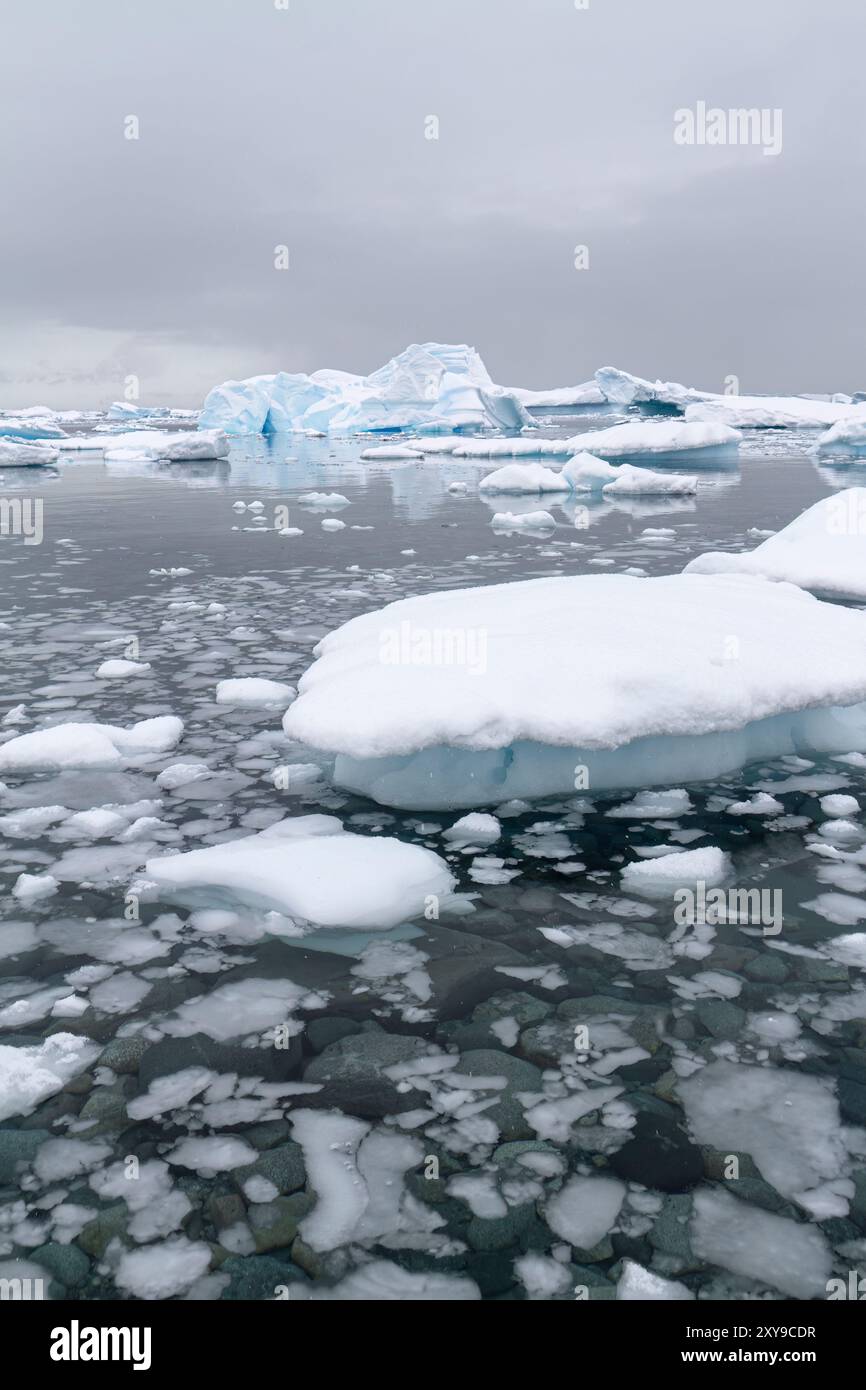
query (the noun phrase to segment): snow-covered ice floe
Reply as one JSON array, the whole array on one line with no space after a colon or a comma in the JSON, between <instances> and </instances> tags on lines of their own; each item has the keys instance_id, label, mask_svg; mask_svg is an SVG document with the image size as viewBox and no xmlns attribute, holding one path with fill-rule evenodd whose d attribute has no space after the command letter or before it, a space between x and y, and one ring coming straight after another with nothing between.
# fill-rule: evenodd
<instances>
[{"instance_id":1,"label":"snow-covered ice floe","mask_svg":"<svg viewBox=\"0 0 866 1390\"><path fill-rule=\"evenodd\" d=\"M518 438L485 438L464 442L452 450L453 457L460 459L526 457L571 457L586 451L605 460L646 457L674 459L687 455L691 461L711 463L735 457L741 434L737 431L718 424L689 424L680 419L647 419L582 433L566 439Z\"/></svg>"},{"instance_id":2,"label":"snow-covered ice floe","mask_svg":"<svg viewBox=\"0 0 866 1390\"><path fill-rule=\"evenodd\" d=\"M145 873L164 897L211 907L219 903L264 908L323 927L387 929L422 913L431 894L438 898L449 895L455 883L446 863L432 851L383 836L363 836L346 832L336 817L312 815L282 821L257 834L211 847L147 861Z\"/></svg>"},{"instance_id":3,"label":"snow-covered ice floe","mask_svg":"<svg viewBox=\"0 0 866 1390\"><path fill-rule=\"evenodd\" d=\"M98 1053L99 1047L86 1038L60 1031L33 1046L12 1046L0 1045L0 1122L14 1115L27 1115L44 1099L60 1091L67 1082L87 1068Z\"/></svg>"},{"instance_id":4,"label":"snow-covered ice floe","mask_svg":"<svg viewBox=\"0 0 866 1390\"><path fill-rule=\"evenodd\" d=\"M606 460L651 455L655 456L706 453L710 451L734 451L742 438L739 432L723 424L693 424L675 420L645 420L613 426L607 429L588 432L572 437L569 442L575 454L586 449Z\"/></svg>"},{"instance_id":5,"label":"snow-covered ice floe","mask_svg":"<svg viewBox=\"0 0 866 1390\"><path fill-rule=\"evenodd\" d=\"M412 429L445 430L482 428L519 429L533 422L515 392L495 385L478 353L470 346L429 343L412 345L367 377L329 369L308 374L284 372L224 383L211 390L204 403L199 423L201 428L222 428L233 434L320 431L338 433Z\"/></svg>"},{"instance_id":6,"label":"snow-covered ice floe","mask_svg":"<svg viewBox=\"0 0 866 1390\"><path fill-rule=\"evenodd\" d=\"M824 433L817 442L814 452L836 454L848 457L863 458L866 453L866 414L859 418L846 418L841 420Z\"/></svg>"},{"instance_id":7,"label":"snow-covered ice floe","mask_svg":"<svg viewBox=\"0 0 866 1390\"><path fill-rule=\"evenodd\" d=\"M710 576L688 574L653 578L607 575L547 578L408 598L354 619L324 638L315 649L317 659L299 682L299 697L282 719L286 734L313 749L335 755L334 781L385 804L416 809L461 808L572 792L580 772L593 790L685 783L719 776L754 760L793 754L866 750L866 615L822 602L793 586L742 575Z\"/></svg>"},{"instance_id":8,"label":"snow-covered ice floe","mask_svg":"<svg viewBox=\"0 0 866 1390\"><path fill-rule=\"evenodd\" d=\"M770 580L787 581L817 594L840 599L866 600L866 488L851 488L822 499L793 520L790 524L748 553L710 552L693 559L684 569L687 574L711 574L734 573L760 575Z\"/></svg>"},{"instance_id":9,"label":"snow-covered ice floe","mask_svg":"<svg viewBox=\"0 0 866 1390\"><path fill-rule=\"evenodd\" d=\"M575 492L598 492L608 496L669 495L694 494L697 490L697 478L693 476L666 474L627 464L616 466L585 452L571 459L559 472L536 463L505 465L482 479L478 486L481 493L511 495Z\"/></svg>"},{"instance_id":10,"label":"snow-covered ice floe","mask_svg":"<svg viewBox=\"0 0 866 1390\"><path fill-rule=\"evenodd\" d=\"M61 448L72 448L103 453L106 460L115 462L168 461L176 462L219 459L228 457L231 442L223 430L167 431L146 429L123 433L90 436L86 441L72 440Z\"/></svg>"},{"instance_id":11,"label":"snow-covered ice floe","mask_svg":"<svg viewBox=\"0 0 866 1390\"><path fill-rule=\"evenodd\" d=\"M15 737L0 746L0 771L7 773L28 773L38 771L60 771L72 769L117 769L170 750L177 744L183 732L183 722L175 716L161 716L137 722L129 728L89 722L67 722L36 730Z\"/></svg>"},{"instance_id":12,"label":"snow-covered ice floe","mask_svg":"<svg viewBox=\"0 0 866 1390\"><path fill-rule=\"evenodd\" d=\"M0 466L42 466L54 464L59 458L58 448L49 445L20 442L15 440L0 438Z\"/></svg>"},{"instance_id":13,"label":"snow-covered ice floe","mask_svg":"<svg viewBox=\"0 0 866 1390\"><path fill-rule=\"evenodd\" d=\"M18 411L13 415L0 414L0 438L8 438L24 440L62 439L67 434L56 422L52 412L45 413L40 408Z\"/></svg>"}]
</instances>

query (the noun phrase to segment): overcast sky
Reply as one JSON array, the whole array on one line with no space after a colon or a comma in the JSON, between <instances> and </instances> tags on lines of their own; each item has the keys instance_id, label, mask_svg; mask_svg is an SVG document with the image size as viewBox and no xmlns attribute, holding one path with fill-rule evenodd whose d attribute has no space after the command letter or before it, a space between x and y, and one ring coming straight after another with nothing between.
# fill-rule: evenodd
<instances>
[{"instance_id":1,"label":"overcast sky","mask_svg":"<svg viewBox=\"0 0 866 1390\"><path fill-rule=\"evenodd\" d=\"M414 340L475 344L497 382L538 387L576 384L604 364L718 390L734 374L742 391L866 390L864 208L866 180L862 73L866 10L863 0L594 0L583 11L571 0L286 0L141 0L7 0L0 49L0 274L0 406L95 407L122 396L127 375L140 377L142 402L195 406L217 381L275 370L308 371L324 365L367 373ZM783 142L776 157L755 146L681 146L673 141L675 110L711 106L781 109ZM274 248L289 246L289 270L274 269ZM589 269L574 269L577 245L588 246ZM129 115L139 121L139 140L124 138Z\"/></svg>"}]
</instances>

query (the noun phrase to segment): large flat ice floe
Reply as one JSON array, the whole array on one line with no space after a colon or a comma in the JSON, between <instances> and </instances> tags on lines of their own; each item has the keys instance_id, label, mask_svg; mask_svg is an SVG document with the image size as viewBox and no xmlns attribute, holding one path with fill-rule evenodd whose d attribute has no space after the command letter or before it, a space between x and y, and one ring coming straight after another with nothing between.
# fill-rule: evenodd
<instances>
[{"instance_id":1,"label":"large flat ice floe","mask_svg":"<svg viewBox=\"0 0 866 1390\"><path fill-rule=\"evenodd\" d=\"M709 463L734 456L742 434L722 424L689 424L680 419L638 420L578 434L566 439L545 439L536 437L496 438L488 437L467 441L452 449L453 456L458 459L536 457L568 458L586 451L604 460L646 457L673 459L686 456L695 463L702 459Z\"/></svg>"},{"instance_id":2,"label":"large flat ice floe","mask_svg":"<svg viewBox=\"0 0 866 1390\"><path fill-rule=\"evenodd\" d=\"M708 575L730 573L759 575L771 580L790 582L817 594L840 599L866 600L866 488L851 488L823 499L805 511L781 531L765 540L753 551L742 554L730 552L708 552L687 564L685 573Z\"/></svg>"},{"instance_id":3,"label":"large flat ice floe","mask_svg":"<svg viewBox=\"0 0 866 1390\"><path fill-rule=\"evenodd\" d=\"M735 450L741 438L740 433L724 424L698 424L686 423L681 420L646 420L614 426L573 436L569 442L576 453L586 450L606 460L649 455L657 456L687 454L691 455L703 451Z\"/></svg>"},{"instance_id":4,"label":"large flat ice floe","mask_svg":"<svg viewBox=\"0 0 866 1390\"><path fill-rule=\"evenodd\" d=\"M495 385L477 351L467 345L414 344L367 377L325 369L308 374L284 372L224 383L207 394L199 422L201 428L221 428L233 434L320 431L335 433L415 429L520 429L533 421L515 392Z\"/></svg>"},{"instance_id":5,"label":"large flat ice floe","mask_svg":"<svg viewBox=\"0 0 866 1390\"><path fill-rule=\"evenodd\" d=\"M231 444L226 433L221 429L178 431L162 431L151 428L122 433L107 433L85 437L73 437L59 444L58 448L103 454L106 460L116 462L166 461L177 462L219 459L228 457Z\"/></svg>"},{"instance_id":6,"label":"large flat ice floe","mask_svg":"<svg viewBox=\"0 0 866 1390\"><path fill-rule=\"evenodd\" d=\"M416 809L462 808L571 792L577 785L594 790L685 783L720 776L754 760L796 753L866 750L866 614L822 603L798 588L748 576L681 575L644 579L617 574L548 578L409 598L354 619L323 639L283 722L286 734L313 749L335 754L334 781L385 804Z\"/></svg>"},{"instance_id":7,"label":"large flat ice floe","mask_svg":"<svg viewBox=\"0 0 866 1390\"><path fill-rule=\"evenodd\" d=\"M0 467L9 466L19 467L26 466L42 466L54 464L59 458L58 449L51 445L23 442L17 440L0 438Z\"/></svg>"},{"instance_id":8,"label":"large flat ice floe","mask_svg":"<svg viewBox=\"0 0 866 1390\"><path fill-rule=\"evenodd\" d=\"M313 815L282 821L260 833L212 847L148 861L145 872L164 897L211 907L217 902L267 909L323 927L387 929L423 912L428 898L448 896L454 884L447 864L432 851L382 836L362 836L346 832L335 817Z\"/></svg>"}]
</instances>

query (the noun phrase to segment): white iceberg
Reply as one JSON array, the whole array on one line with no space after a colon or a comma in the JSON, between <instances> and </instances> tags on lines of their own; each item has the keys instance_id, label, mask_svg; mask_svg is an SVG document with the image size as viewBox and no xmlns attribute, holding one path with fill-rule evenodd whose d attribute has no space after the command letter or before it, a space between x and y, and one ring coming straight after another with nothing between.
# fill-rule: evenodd
<instances>
[{"instance_id":1,"label":"white iceberg","mask_svg":"<svg viewBox=\"0 0 866 1390\"><path fill-rule=\"evenodd\" d=\"M185 461L219 459L228 456L230 444L227 433L217 430L173 431L139 430L128 433L107 436L93 446L102 449L106 460L119 462L145 460L181 462Z\"/></svg>"},{"instance_id":2,"label":"white iceberg","mask_svg":"<svg viewBox=\"0 0 866 1390\"><path fill-rule=\"evenodd\" d=\"M542 532L555 529L556 523L554 517L548 512L543 509L524 513L502 512L495 513L491 519L491 525L497 530L504 532Z\"/></svg>"},{"instance_id":3,"label":"white iceberg","mask_svg":"<svg viewBox=\"0 0 866 1390\"><path fill-rule=\"evenodd\" d=\"M521 429L533 421L515 393L495 385L474 347L429 343L412 345L366 378L327 369L308 375L282 373L223 383L208 394L199 421L200 428L221 428L233 434L318 431L340 433L392 430Z\"/></svg>"},{"instance_id":4,"label":"white iceberg","mask_svg":"<svg viewBox=\"0 0 866 1390\"><path fill-rule=\"evenodd\" d=\"M787 526L764 541L755 550L746 553L710 552L697 557L686 566L684 573L704 575L730 573L760 575L770 580L786 581L818 594L839 599L866 600L866 488L851 488L827 497L810 507Z\"/></svg>"},{"instance_id":5,"label":"white iceberg","mask_svg":"<svg viewBox=\"0 0 866 1390\"><path fill-rule=\"evenodd\" d=\"M738 431L723 424L700 424L686 423L678 419L648 419L619 425L574 436L569 441L574 454L586 450L604 459L621 458L644 455L674 455L704 451L734 451L738 445L741 437Z\"/></svg>"},{"instance_id":6,"label":"white iceberg","mask_svg":"<svg viewBox=\"0 0 866 1390\"><path fill-rule=\"evenodd\" d=\"M540 463L505 465L484 477L479 484L479 491L483 493L522 495L520 494L538 494L548 492L560 493L569 491L570 484L563 474L547 468Z\"/></svg>"},{"instance_id":7,"label":"white iceberg","mask_svg":"<svg viewBox=\"0 0 866 1390\"><path fill-rule=\"evenodd\" d=\"M7 466L41 466L50 465L58 461L59 455L58 449L53 446L19 442L7 439L0 439L0 467Z\"/></svg>"},{"instance_id":8,"label":"white iceberg","mask_svg":"<svg viewBox=\"0 0 866 1390\"><path fill-rule=\"evenodd\" d=\"M20 735L0 746L0 768L3 772L26 773L37 771L62 771L74 769L120 769L139 759L168 751L176 745L183 732L183 722L175 716L161 716L137 722L128 729L107 724L66 722Z\"/></svg>"},{"instance_id":9,"label":"white iceberg","mask_svg":"<svg viewBox=\"0 0 866 1390\"><path fill-rule=\"evenodd\" d=\"M673 406L681 410L691 404L712 397L712 393L704 392L675 383L658 381L652 382L612 367L603 367L595 372L595 382L603 398L611 404L626 407L634 404L651 403Z\"/></svg>"},{"instance_id":10,"label":"white iceberg","mask_svg":"<svg viewBox=\"0 0 866 1390\"><path fill-rule=\"evenodd\" d=\"M846 418L833 425L818 441L815 447L815 452L820 453L826 452L859 458L866 454L866 414L859 418Z\"/></svg>"},{"instance_id":11,"label":"white iceberg","mask_svg":"<svg viewBox=\"0 0 866 1390\"><path fill-rule=\"evenodd\" d=\"M65 437L66 432L54 422L51 416L43 414L37 407L37 414L22 410L13 415L0 415L0 437L9 437L14 439L25 440L59 439Z\"/></svg>"},{"instance_id":12,"label":"white iceberg","mask_svg":"<svg viewBox=\"0 0 866 1390\"><path fill-rule=\"evenodd\" d=\"M335 755L335 782L385 804L415 809L465 808L572 792L577 785L593 790L672 785L722 776L752 761L790 754L866 750L866 614L819 601L799 588L748 576L677 575L654 578L581 574L437 593L403 600L355 618L324 638L315 649L316 660L299 682L299 697L283 717L285 734L310 748Z\"/></svg>"},{"instance_id":13,"label":"white iceberg","mask_svg":"<svg viewBox=\"0 0 866 1390\"><path fill-rule=\"evenodd\" d=\"M697 476L665 473L627 464L613 465L587 452L582 452L569 461L559 474L575 492L599 492L608 497L624 496L687 495L697 493Z\"/></svg>"},{"instance_id":14,"label":"white iceberg","mask_svg":"<svg viewBox=\"0 0 866 1390\"><path fill-rule=\"evenodd\" d=\"M324 927L387 929L423 912L430 897L441 898L450 894L454 881L446 863L432 851L383 836L361 836L344 831L339 820L331 816L313 815L281 821L260 833L207 848L149 860L145 871L162 895L195 903L201 898L209 908L216 903L262 907Z\"/></svg>"}]
</instances>

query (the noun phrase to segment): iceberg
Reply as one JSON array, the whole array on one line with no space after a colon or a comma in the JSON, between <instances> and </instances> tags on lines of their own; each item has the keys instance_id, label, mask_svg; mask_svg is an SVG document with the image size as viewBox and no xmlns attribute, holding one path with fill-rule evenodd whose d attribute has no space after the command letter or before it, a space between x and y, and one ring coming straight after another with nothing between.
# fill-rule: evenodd
<instances>
[{"instance_id":1,"label":"iceberg","mask_svg":"<svg viewBox=\"0 0 866 1390\"><path fill-rule=\"evenodd\" d=\"M554 577L407 598L351 620L318 643L313 664L299 681L299 697L282 718L285 734L307 747L334 756L335 784L387 805L420 810L458 809L589 790L688 784L727 774L753 761L790 754L866 752L866 614L821 602L798 587L747 575L686 574L651 578L611 575Z\"/></svg>"},{"instance_id":2,"label":"iceberg","mask_svg":"<svg viewBox=\"0 0 866 1390\"><path fill-rule=\"evenodd\" d=\"M759 575L771 580L789 582L816 594L837 599L866 600L866 488L851 488L825 498L809 508L787 526L747 553L710 552L693 559L683 573L710 575L733 573Z\"/></svg>"},{"instance_id":3,"label":"iceberg","mask_svg":"<svg viewBox=\"0 0 866 1390\"><path fill-rule=\"evenodd\" d=\"M206 430L166 432L151 430L141 430L120 434L107 436L93 443L93 447L104 452L106 460L125 461L153 460L184 461L226 458L229 452L231 442L223 430Z\"/></svg>"},{"instance_id":4,"label":"iceberg","mask_svg":"<svg viewBox=\"0 0 866 1390\"><path fill-rule=\"evenodd\" d=\"M606 459L645 455L670 456L701 451L735 451L741 438L740 432L723 424L703 424L687 423L680 420L646 420L614 426L574 436L568 441L575 453L587 450Z\"/></svg>"},{"instance_id":5,"label":"iceberg","mask_svg":"<svg viewBox=\"0 0 866 1390\"><path fill-rule=\"evenodd\" d=\"M833 425L817 442L814 452L819 453L826 452L861 457L866 454L866 415L862 418L846 418Z\"/></svg>"},{"instance_id":6,"label":"iceberg","mask_svg":"<svg viewBox=\"0 0 866 1390\"><path fill-rule=\"evenodd\" d=\"M693 475L673 475L627 464L613 465L589 453L584 452L577 455L566 464L561 475L575 492L601 492L605 497L653 495L688 495L697 492L697 477Z\"/></svg>"},{"instance_id":7,"label":"iceberg","mask_svg":"<svg viewBox=\"0 0 866 1390\"><path fill-rule=\"evenodd\" d=\"M20 442L0 438L0 467L7 466L44 466L56 463L59 457L58 449L51 446Z\"/></svg>"},{"instance_id":8,"label":"iceberg","mask_svg":"<svg viewBox=\"0 0 866 1390\"><path fill-rule=\"evenodd\" d=\"M66 437L66 432L54 422L52 417L43 414L37 409L37 413L23 411L13 416L0 416L0 437L8 437L24 440L57 439Z\"/></svg>"},{"instance_id":9,"label":"iceberg","mask_svg":"<svg viewBox=\"0 0 866 1390\"><path fill-rule=\"evenodd\" d=\"M515 392L494 384L478 353L468 345L414 344L367 377L325 369L308 375L284 373L222 383L207 395L199 421L200 428L219 428L233 434L319 431L327 433L373 432L387 430L454 430L492 428L513 431L533 424L531 417Z\"/></svg>"},{"instance_id":10,"label":"iceberg","mask_svg":"<svg viewBox=\"0 0 866 1390\"><path fill-rule=\"evenodd\" d=\"M532 390L524 388L510 388L527 410L541 412L548 410L564 410L570 407L598 406L606 404L608 399L595 380L574 386L541 390Z\"/></svg>"},{"instance_id":11,"label":"iceberg","mask_svg":"<svg viewBox=\"0 0 866 1390\"><path fill-rule=\"evenodd\" d=\"M626 407L636 404L652 403L672 406L682 411L689 405L711 398L713 393L704 392L675 383L658 381L654 383L613 367L604 367L595 372L595 382L603 398L611 404Z\"/></svg>"},{"instance_id":12,"label":"iceberg","mask_svg":"<svg viewBox=\"0 0 866 1390\"><path fill-rule=\"evenodd\" d=\"M383 836L363 836L346 832L337 817L312 815L281 821L259 833L216 846L149 860L144 871L163 897L213 907L216 901L274 911L323 927L388 929L424 912L429 897L448 897L455 883L447 864L433 851Z\"/></svg>"},{"instance_id":13,"label":"iceberg","mask_svg":"<svg viewBox=\"0 0 866 1390\"><path fill-rule=\"evenodd\" d=\"M558 473L538 463L505 465L484 477L479 484L479 492L486 493L519 495L552 492L559 493L569 491L570 483L563 473Z\"/></svg>"},{"instance_id":14,"label":"iceberg","mask_svg":"<svg viewBox=\"0 0 866 1390\"><path fill-rule=\"evenodd\" d=\"M506 532L542 532L556 528L555 518L546 510L538 510L523 513L505 512L496 512L491 519L491 524L495 529Z\"/></svg>"},{"instance_id":15,"label":"iceberg","mask_svg":"<svg viewBox=\"0 0 866 1390\"><path fill-rule=\"evenodd\" d=\"M627 464L615 466L584 451L573 458L558 472L536 463L505 465L484 477L479 484L481 494L519 495L568 492L601 493L606 496L687 495L697 492L697 477L693 476L665 474Z\"/></svg>"}]
</instances>

